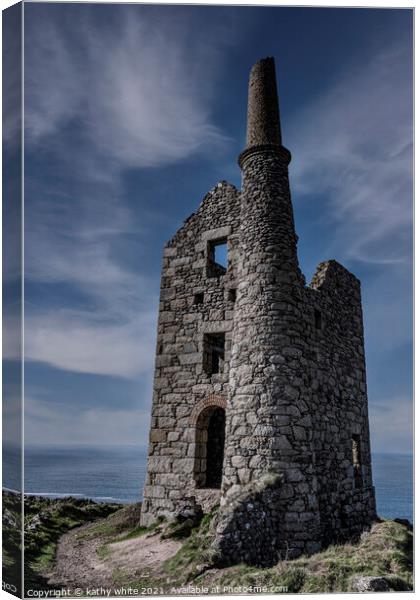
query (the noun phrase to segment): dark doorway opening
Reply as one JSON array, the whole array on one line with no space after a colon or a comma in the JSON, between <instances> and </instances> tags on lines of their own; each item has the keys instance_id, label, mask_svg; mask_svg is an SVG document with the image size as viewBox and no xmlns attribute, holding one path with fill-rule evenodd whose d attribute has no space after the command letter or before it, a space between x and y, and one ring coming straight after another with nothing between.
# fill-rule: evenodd
<instances>
[{"instance_id":1,"label":"dark doorway opening","mask_svg":"<svg viewBox=\"0 0 420 600\"><path fill-rule=\"evenodd\" d=\"M202 411L197 421L196 442L195 477L197 487L206 488L220 489L222 480L224 450L225 436L225 409L215 406L210 406Z\"/></svg>"}]
</instances>

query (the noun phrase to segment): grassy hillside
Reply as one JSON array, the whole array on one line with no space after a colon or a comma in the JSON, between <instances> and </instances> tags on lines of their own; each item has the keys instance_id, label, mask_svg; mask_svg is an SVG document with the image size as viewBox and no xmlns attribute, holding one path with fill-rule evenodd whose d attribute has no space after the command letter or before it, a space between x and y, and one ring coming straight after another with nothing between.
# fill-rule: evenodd
<instances>
[{"instance_id":1,"label":"grassy hillside","mask_svg":"<svg viewBox=\"0 0 420 600\"><path fill-rule=\"evenodd\" d=\"M89 500L71 498L53 499L25 496L24 534L25 544L25 581L26 587L47 588L48 586L41 573L54 561L57 543L62 534L74 528L92 521L105 518L121 508L121 504L99 504ZM20 579L21 541L20 529L21 525L21 503L19 495L3 491L3 580L10 580L14 582Z\"/></svg>"},{"instance_id":2,"label":"grassy hillside","mask_svg":"<svg viewBox=\"0 0 420 600\"><path fill-rule=\"evenodd\" d=\"M155 570L147 568L144 573L138 570L136 577L122 566L114 572L114 583L120 586L136 588L157 588L167 594L188 586L207 588L209 593L228 593L243 592L246 587L258 591L264 586L268 591L309 592L339 592L353 591L356 580L361 577L383 577L391 590L412 590L413 544L411 526L386 519L375 524L369 532L364 533L358 543L332 546L321 552L311 556L288 561L282 560L272 568L257 568L242 564L225 568L212 568L211 535L211 515L206 515L198 526L190 532L184 528L180 529L170 524L161 523L147 530L136 528L115 532L111 527L103 538L99 554L104 562L112 557L113 549L123 540L138 537L140 546L142 536L152 536L157 539L171 537L182 540L182 545L175 555L167 559ZM95 535L99 526L103 535L107 520L84 531L83 536Z\"/></svg>"},{"instance_id":3,"label":"grassy hillside","mask_svg":"<svg viewBox=\"0 0 420 600\"><path fill-rule=\"evenodd\" d=\"M148 529L138 527L139 505L128 506L100 504L72 499L52 500L31 497L26 503L25 526L26 552L26 587L49 589L48 579L55 570L56 588L63 572L67 575L66 587L92 586L97 582L112 586L114 593L119 587L132 588L148 594L147 588L157 590L159 594L189 593L187 587L200 588L201 593L222 594L252 592L278 593L282 591L295 592L343 592L356 590L360 579L374 577L391 590L411 590L413 586L413 555L411 527L406 524L388 520L379 521L355 543L332 546L317 554L293 560L281 560L272 568L258 568L241 564L224 568L216 568L211 548L212 532L212 515L205 515L197 526L161 522ZM6 570L15 568L13 557L17 555L19 538L10 534L5 557ZM57 544L63 533L73 530L80 525L84 525L66 536L66 549L69 553L60 567L56 559ZM100 578L94 581L83 566L93 559L92 578L95 573ZM72 558L87 557L77 569L72 572ZM6 507L10 513L16 510L13 499L6 497Z\"/></svg>"}]
</instances>

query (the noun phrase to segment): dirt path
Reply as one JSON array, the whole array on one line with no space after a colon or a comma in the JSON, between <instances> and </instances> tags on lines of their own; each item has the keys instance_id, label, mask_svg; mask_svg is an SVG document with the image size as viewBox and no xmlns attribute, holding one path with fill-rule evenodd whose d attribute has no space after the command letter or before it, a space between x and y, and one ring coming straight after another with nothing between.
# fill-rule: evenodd
<instances>
[{"instance_id":1,"label":"dirt path","mask_svg":"<svg viewBox=\"0 0 420 600\"><path fill-rule=\"evenodd\" d=\"M53 568L43 574L47 579L49 584L55 588L69 588L73 590L80 588L82 596L85 589L100 588L111 588L118 587L118 580L121 575L128 574L124 579L141 582L142 576L154 577L160 574L161 564L168 558L174 555L181 546L180 542L171 539L161 540L160 533L147 534L130 539L107 544L105 548L106 538L102 536L89 537L83 534L92 525L87 525L73 530L62 536L57 547L56 560Z\"/></svg>"}]
</instances>

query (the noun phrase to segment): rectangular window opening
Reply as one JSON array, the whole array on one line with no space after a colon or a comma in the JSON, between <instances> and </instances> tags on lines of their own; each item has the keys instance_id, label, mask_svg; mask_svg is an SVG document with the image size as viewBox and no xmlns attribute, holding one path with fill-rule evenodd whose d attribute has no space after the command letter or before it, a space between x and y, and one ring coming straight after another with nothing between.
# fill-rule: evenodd
<instances>
[{"instance_id":1,"label":"rectangular window opening","mask_svg":"<svg viewBox=\"0 0 420 600\"><path fill-rule=\"evenodd\" d=\"M225 352L225 333L213 333L211 334L205 334L203 342L203 367L206 374L211 375L223 372Z\"/></svg>"},{"instance_id":2,"label":"rectangular window opening","mask_svg":"<svg viewBox=\"0 0 420 600\"><path fill-rule=\"evenodd\" d=\"M194 295L194 305L200 305L204 303L204 294L203 292L199 292L195 294Z\"/></svg>"},{"instance_id":3,"label":"rectangular window opening","mask_svg":"<svg viewBox=\"0 0 420 600\"><path fill-rule=\"evenodd\" d=\"M320 311L316 309L315 309L314 313L315 323L315 328L317 329L321 329L322 327L322 316Z\"/></svg>"},{"instance_id":4,"label":"rectangular window opening","mask_svg":"<svg viewBox=\"0 0 420 600\"><path fill-rule=\"evenodd\" d=\"M218 277L226 273L228 263L227 238L222 238L217 240L212 240L208 242L208 277Z\"/></svg>"},{"instance_id":5,"label":"rectangular window opening","mask_svg":"<svg viewBox=\"0 0 420 600\"><path fill-rule=\"evenodd\" d=\"M352 458L355 488L362 488L361 454L360 435L354 434L352 437Z\"/></svg>"}]
</instances>

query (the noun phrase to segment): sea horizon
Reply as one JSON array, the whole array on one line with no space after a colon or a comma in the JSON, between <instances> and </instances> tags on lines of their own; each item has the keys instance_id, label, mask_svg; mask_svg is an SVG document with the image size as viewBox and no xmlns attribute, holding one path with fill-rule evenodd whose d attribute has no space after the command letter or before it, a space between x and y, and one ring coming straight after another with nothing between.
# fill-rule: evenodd
<instances>
[{"instance_id":1,"label":"sea horizon","mask_svg":"<svg viewBox=\"0 0 420 600\"><path fill-rule=\"evenodd\" d=\"M141 501L147 463L147 445L125 444L113 445L75 444L27 444L25 448L25 474L24 491L25 495L55 498L73 497L91 499L98 502L115 502L123 504ZM385 518L402 518L413 521L413 454L390 452L372 452L372 465L378 515ZM19 478L16 472L20 449L16 446L6 445L4 456L3 489L17 492Z\"/></svg>"}]
</instances>

